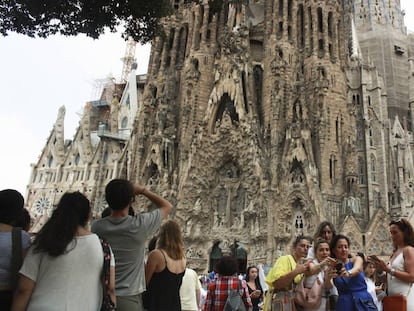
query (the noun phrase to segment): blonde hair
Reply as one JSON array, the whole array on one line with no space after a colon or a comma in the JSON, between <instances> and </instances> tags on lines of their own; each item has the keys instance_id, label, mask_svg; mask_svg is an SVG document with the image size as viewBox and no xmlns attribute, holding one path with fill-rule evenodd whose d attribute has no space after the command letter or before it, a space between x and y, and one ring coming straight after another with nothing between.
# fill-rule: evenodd
<instances>
[{"instance_id":1,"label":"blonde hair","mask_svg":"<svg viewBox=\"0 0 414 311\"><path fill-rule=\"evenodd\" d=\"M181 229L177 222L169 220L162 225L158 236L158 240L157 245L159 249L165 250L168 256L175 260L181 259L185 257L184 252L184 245L182 237Z\"/></svg>"}]
</instances>

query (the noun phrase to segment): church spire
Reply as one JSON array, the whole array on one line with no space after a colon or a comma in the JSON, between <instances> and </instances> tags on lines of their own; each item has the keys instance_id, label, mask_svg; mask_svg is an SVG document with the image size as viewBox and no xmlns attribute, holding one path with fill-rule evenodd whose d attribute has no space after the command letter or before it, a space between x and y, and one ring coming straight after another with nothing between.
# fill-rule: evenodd
<instances>
[{"instance_id":1,"label":"church spire","mask_svg":"<svg viewBox=\"0 0 414 311\"><path fill-rule=\"evenodd\" d=\"M355 19L355 23L359 31L368 31L381 29L385 28L398 30L405 34L406 28L404 24L404 11L401 10L400 0L389 0L385 1L373 0L355 0L353 4L353 8Z\"/></svg>"}]
</instances>

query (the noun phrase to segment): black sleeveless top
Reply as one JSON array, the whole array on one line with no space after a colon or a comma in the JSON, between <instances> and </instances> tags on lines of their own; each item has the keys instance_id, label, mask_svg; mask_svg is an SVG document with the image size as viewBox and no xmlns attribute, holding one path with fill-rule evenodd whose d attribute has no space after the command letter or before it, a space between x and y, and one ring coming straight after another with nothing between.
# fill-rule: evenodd
<instances>
[{"instance_id":1,"label":"black sleeveless top","mask_svg":"<svg viewBox=\"0 0 414 311\"><path fill-rule=\"evenodd\" d=\"M251 298L251 300L253 308L252 310L255 311L259 311L260 309L258 305L259 305L261 298L263 294L262 292L261 295L257 298ZM251 288L250 287L246 281L247 288L248 286L249 296L254 290ZM256 289L261 289L259 288L258 288Z\"/></svg>"},{"instance_id":2,"label":"black sleeveless top","mask_svg":"<svg viewBox=\"0 0 414 311\"><path fill-rule=\"evenodd\" d=\"M182 279L186 270L178 274L170 272L168 268L166 259L163 251L161 250L165 260L165 269L160 272L154 272L150 281L147 289L148 293L149 307L148 311L181 311L181 307L179 291L182 283Z\"/></svg>"}]
</instances>

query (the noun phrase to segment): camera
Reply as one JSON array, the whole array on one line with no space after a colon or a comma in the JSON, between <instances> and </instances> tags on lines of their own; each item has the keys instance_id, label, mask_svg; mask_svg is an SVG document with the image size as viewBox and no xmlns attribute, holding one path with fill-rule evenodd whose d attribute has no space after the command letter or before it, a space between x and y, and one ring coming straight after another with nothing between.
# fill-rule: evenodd
<instances>
[{"instance_id":1,"label":"camera","mask_svg":"<svg viewBox=\"0 0 414 311\"><path fill-rule=\"evenodd\" d=\"M342 268L343 268L343 264L344 263L340 262L336 264L335 267L336 270L338 274L339 274Z\"/></svg>"}]
</instances>

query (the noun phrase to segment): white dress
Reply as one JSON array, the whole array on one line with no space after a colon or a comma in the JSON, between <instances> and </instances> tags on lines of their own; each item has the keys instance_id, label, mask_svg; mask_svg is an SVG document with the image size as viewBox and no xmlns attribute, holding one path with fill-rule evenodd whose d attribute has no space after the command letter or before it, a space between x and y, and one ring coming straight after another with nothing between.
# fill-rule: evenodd
<instances>
[{"instance_id":1,"label":"white dress","mask_svg":"<svg viewBox=\"0 0 414 311\"><path fill-rule=\"evenodd\" d=\"M414 310L414 291L412 287L412 283L407 283L399 279L388 274L387 277L388 291L388 295L399 295L397 294L403 295L407 297L407 310ZM390 264L390 268L400 271L405 271L404 264L404 259L402 251Z\"/></svg>"}]
</instances>

